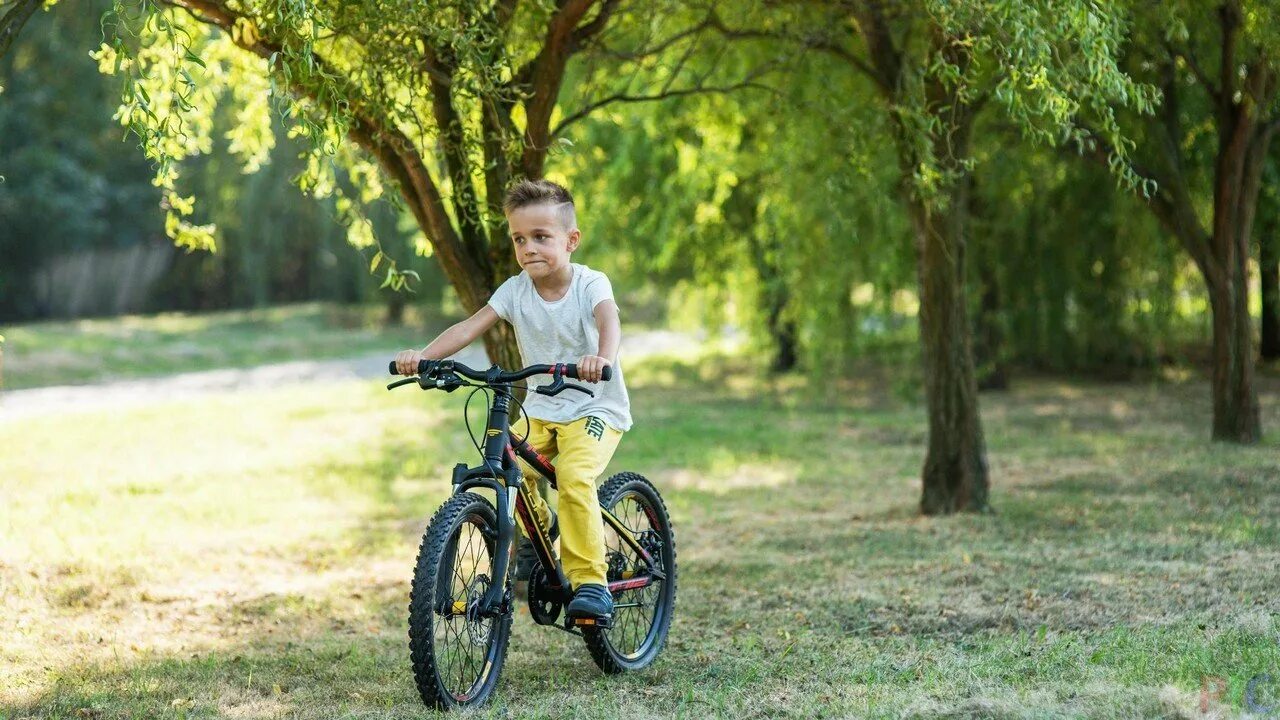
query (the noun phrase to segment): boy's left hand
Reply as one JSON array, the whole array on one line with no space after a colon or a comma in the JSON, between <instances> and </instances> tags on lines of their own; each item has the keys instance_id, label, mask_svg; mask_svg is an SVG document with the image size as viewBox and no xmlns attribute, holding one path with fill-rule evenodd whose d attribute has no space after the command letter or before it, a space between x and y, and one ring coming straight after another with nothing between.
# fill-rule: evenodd
<instances>
[{"instance_id":1,"label":"boy's left hand","mask_svg":"<svg viewBox=\"0 0 1280 720\"><path fill-rule=\"evenodd\" d=\"M600 381L604 367L611 365L610 361L605 358L594 355L584 355L577 361L577 367L579 379L593 383L596 383Z\"/></svg>"}]
</instances>

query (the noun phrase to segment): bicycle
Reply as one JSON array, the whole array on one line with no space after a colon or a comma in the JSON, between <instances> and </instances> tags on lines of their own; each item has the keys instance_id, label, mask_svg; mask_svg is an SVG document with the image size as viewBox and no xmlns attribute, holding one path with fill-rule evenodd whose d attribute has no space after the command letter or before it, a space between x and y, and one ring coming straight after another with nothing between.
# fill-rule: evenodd
<instances>
[{"instance_id":1,"label":"bicycle","mask_svg":"<svg viewBox=\"0 0 1280 720\"><path fill-rule=\"evenodd\" d=\"M453 468L451 497L436 511L424 532L416 562L409 606L410 653L416 685L424 703L440 710L481 705L492 695L504 664L515 606L509 573L518 519L538 556L529 579L527 603L533 620L582 637L596 666L609 675L644 668L662 651L673 617L676 587L675 533L657 487L641 475L629 472L615 474L597 490L605 532L608 587L614 597L614 614L606 619L558 617L573 595L550 538L533 517L517 458L522 458L554 487L555 468L509 425L513 383L540 374L552 374L552 383L535 388L535 392L553 396L570 389L593 395L590 389L563 381L578 378L574 364L534 365L510 373L495 365L482 372L451 360L422 360L416 375L389 384L388 390L416 382L423 390L438 389L450 392L465 386L474 388L464 407L464 420L471 435L467 409L476 392L492 390L483 444L471 437L483 460L476 468L460 462ZM497 506L473 491L483 487L494 491ZM606 366L602 379L608 381L612 370Z\"/></svg>"}]
</instances>

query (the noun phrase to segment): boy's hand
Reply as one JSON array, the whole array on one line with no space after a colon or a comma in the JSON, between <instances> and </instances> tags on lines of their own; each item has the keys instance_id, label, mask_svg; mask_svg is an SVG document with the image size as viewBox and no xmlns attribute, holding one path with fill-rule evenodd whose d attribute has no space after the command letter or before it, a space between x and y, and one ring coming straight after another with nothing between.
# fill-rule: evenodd
<instances>
[{"instance_id":1,"label":"boy's hand","mask_svg":"<svg viewBox=\"0 0 1280 720\"><path fill-rule=\"evenodd\" d=\"M399 374L404 375L412 375L417 374L419 361L425 359L422 352L417 350L405 350L398 353L395 358L395 363Z\"/></svg>"},{"instance_id":2,"label":"boy's hand","mask_svg":"<svg viewBox=\"0 0 1280 720\"><path fill-rule=\"evenodd\" d=\"M594 355L585 355L578 360L577 365L578 374L580 380L584 380L592 383L596 383L600 381L604 367L611 365L610 361L602 357Z\"/></svg>"}]
</instances>

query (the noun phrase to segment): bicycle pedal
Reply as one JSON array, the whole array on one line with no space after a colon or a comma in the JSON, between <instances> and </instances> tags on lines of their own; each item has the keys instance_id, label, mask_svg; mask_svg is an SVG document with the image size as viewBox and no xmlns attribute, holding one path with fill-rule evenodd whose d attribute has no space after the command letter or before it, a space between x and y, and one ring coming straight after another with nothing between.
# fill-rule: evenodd
<instances>
[{"instance_id":1,"label":"bicycle pedal","mask_svg":"<svg viewBox=\"0 0 1280 720\"><path fill-rule=\"evenodd\" d=\"M584 627L606 629L612 627L612 616L608 615L599 617L571 617L572 625L576 627Z\"/></svg>"}]
</instances>

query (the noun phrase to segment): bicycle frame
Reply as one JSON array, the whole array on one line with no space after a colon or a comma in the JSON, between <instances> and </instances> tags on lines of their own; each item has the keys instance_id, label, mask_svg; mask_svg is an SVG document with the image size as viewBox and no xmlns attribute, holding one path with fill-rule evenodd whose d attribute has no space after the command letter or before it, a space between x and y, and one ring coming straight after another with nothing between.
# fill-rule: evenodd
<instances>
[{"instance_id":1,"label":"bicycle frame","mask_svg":"<svg viewBox=\"0 0 1280 720\"><path fill-rule=\"evenodd\" d=\"M507 577L516 537L515 523L518 518L547 573L554 571L553 590L559 590L565 603L573 596L570 585L561 565L553 552L551 540L533 518L530 501L523 486L523 474L517 461L519 456L555 487L555 470L550 461L539 453L523 438L510 432L511 384L491 384L494 394L486 425L482 465L472 468L461 462L454 467L452 481L454 494L478 487L490 488L497 495L498 535L494 560L494 579L480 605L480 614L493 617L503 611L505 582L498 580ZM603 519L646 564L647 574L608 583L611 593L644 587L658 579L664 579L653 558L628 529L608 509L601 506Z\"/></svg>"}]
</instances>

